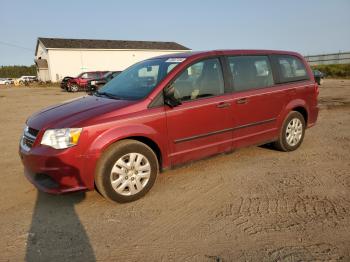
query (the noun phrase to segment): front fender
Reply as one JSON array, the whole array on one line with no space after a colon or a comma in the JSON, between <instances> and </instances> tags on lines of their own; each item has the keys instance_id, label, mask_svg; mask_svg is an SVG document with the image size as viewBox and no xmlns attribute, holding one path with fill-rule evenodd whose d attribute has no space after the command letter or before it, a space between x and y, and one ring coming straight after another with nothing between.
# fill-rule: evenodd
<instances>
[{"instance_id":1,"label":"front fender","mask_svg":"<svg viewBox=\"0 0 350 262\"><path fill-rule=\"evenodd\" d=\"M162 159L164 160L163 164L167 165L167 151L165 146L167 142L166 132L160 132L153 128L149 126L142 124L138 124L135 123L108 129L104 132L98 135L90 145L87 151L89 155L93 155L98 158L110 145L120 140L132 137L143 137L147 139L151 140L157 145L160 150Z\"/></svg>"},{"instance_id":2,"label":"front fender","mask_svg":"<svg viewBox=\"0 0 350 262\"><path fill-rule=\"evenodd\" d=\"M131 124L126 126L121 126L114 128L110 128L105 131L97 136L89 146L87 152L84 157L86 158L85 167L85 172L88 177L89 184L87 185L89 189L94 189L94 183L95 169L97 165L98 161L100 157L107 148L112 144L120 140L132 137L141 137L149 139L153 141L159 148L161 153L162 161L162 166L165 167L169 166L166 149L162 146L166 144L166 140L165 133L161 134L154 129L148 126L141 124ZM161 140L165 139L165 142L161 141Z\"/></svg>"}]
</instances>

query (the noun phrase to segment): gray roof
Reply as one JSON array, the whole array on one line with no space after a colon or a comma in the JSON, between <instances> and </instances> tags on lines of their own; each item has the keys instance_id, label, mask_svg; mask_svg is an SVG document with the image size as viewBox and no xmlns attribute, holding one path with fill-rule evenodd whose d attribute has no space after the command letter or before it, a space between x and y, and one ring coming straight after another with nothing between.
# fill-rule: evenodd
<instances>
[{"instance_id":1,"label":"gray roof","mask_svg":"<svg viewBox=\"0 0 350 262\"><path fill-rule=\"evenodd\" d=\"M138 49L161 50L190 50L190 49L175 42L170 42L148 41L134 41L112 40L107 40L85 39L74 39L52 38L41 38L41 37L37 39L47 48L61 48L94 49Z\"/></svg>"}]
</instances>

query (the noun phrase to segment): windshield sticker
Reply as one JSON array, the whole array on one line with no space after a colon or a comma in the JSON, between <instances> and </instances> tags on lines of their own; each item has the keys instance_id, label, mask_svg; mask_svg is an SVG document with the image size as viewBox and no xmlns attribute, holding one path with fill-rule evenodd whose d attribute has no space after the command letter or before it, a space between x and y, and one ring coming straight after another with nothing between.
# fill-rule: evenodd
<instances>
[{"instance_id":1,"label":"windshield sticker","mask_svg":"<svg viewBox=\"0 0 350 262\"><path fill-rule=\"evenodd\" d=\"M171 63L180 63L186 60L186 58L170 58L168 59L164 62Z\"/></svg>"}]
</instances>

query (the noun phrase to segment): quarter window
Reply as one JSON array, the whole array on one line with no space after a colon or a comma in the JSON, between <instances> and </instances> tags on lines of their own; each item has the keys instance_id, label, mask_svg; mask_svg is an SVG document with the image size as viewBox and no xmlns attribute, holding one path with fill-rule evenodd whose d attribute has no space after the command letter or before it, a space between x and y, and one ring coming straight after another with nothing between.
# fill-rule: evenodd
<instances>
[{"instance_id":1,"label":"quarter window","mask_svg":"<svg viewBox=\"0 0 350 262\"><path fill-rule=\"evenodd\" d=\"M302 61L298 58L293 56L277 56L277 58L280 74L280 82L285 83L285 82L289 82L309 79L305 66Z\"/></svg>"},{"instance_id":2,"label":"quarter window","mask_svg":"<svg viewBox=\"0 0 350 262\"><path fill-rule=\"evenodd\" d=\"M178 99L182 101L193 100L204 97L216 96L224 93L224 82L221 68L219 59L215 58L201 61L190 66L182 72L180 76L173 82L172 87L174 88L175 96Z\"/></svg>"},{"instance_id":3,"label":"quarter window","mask_svg":"<svg viewBox=\"0 0 350 262\"><path fill-rule=\"evenodd\" d=\"M243 91L260 88L266 87L270 86L274 84L273 78L272 71L269 60L267 56L233 56L228 58L228 60L231 72L233 82L234 90L237 91Z\"/></svg>"}]
</instances>

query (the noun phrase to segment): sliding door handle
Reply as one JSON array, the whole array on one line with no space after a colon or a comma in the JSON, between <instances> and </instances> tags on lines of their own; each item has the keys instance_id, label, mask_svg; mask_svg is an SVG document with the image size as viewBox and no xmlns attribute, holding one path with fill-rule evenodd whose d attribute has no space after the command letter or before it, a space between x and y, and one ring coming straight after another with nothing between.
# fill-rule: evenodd
<instances>
[{"instance_id":1,"label":"sliding door handle","mask_svg":"<svg viewBox=\"0 0 350 262\"><path fill-rule=\"evenodd\" d=\"M236 103L239 104L247 104L248 103L248 99L246 98L243 98L236 100Z\"/></svg>"},{"instance_id":2,"label":"sliding door handle","mask_svg":"<svg viewBox=\"0 0 350 262\"><path fill-rule=\"evenodd\" d=\"M218 108L227 108L231 106L231 103L227 102L222 102L218 104L217 107Z\"/></svg>"}]
</instances>

